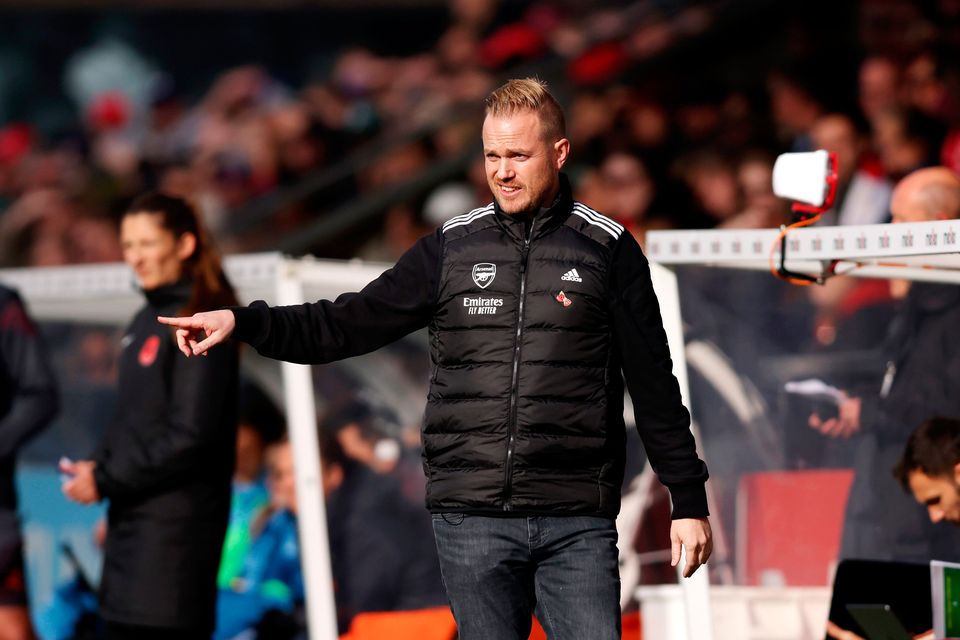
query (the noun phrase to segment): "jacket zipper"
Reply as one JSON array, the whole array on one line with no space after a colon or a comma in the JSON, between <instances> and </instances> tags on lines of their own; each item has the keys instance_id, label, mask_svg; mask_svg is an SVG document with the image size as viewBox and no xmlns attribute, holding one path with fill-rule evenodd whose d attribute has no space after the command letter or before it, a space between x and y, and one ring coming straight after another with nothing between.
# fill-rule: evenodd
<instances>
[{"instance_id":1,"label":"jacket zipper","mask_svg":"<svg viewBox=\"0 0 960 640\"><path fill-rule=\"evenodd\" d=\"M527 262L530 243L534 225L531 223L530 231L525 234L520 267L520 291L513 357L511 389L509 437L506 455L504 497L504 511L512 510L511 498L512 494L512 472L517 426L518 397L519 393L519 369L524 313Z\"/></svg>"}]
</instances>

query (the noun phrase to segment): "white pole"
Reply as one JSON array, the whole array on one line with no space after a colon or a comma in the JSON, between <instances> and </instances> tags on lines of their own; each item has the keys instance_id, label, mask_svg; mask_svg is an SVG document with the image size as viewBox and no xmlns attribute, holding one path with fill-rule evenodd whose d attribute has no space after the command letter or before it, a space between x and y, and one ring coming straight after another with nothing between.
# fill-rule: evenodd
<instances>
[{"instance_id":1,"label":"white pole","mask_svg":"<svg viewBox=\"0 0 960 640\"><path fill-rule=\"evenodd\" d=\"M678 289L676 275L670 270L652 262L650 266L653 285L659 302L663 324L667 337L673 364L673 373L677 377L684 403L689 408L689 391ZM700 640L712 640L712 630L709 593L709 579L708 566L701 566L691 578L683 578L682 574L685 558L682 558L677 568L679 581L681 585L686 615L686 638ZM702 448L698 440L698 448L702 454ZM697 435L694 429L695 439Z\"/></svg>"},{"instance_id":2,"label":"white pole","mask_svg":"<svg viewBox=\"0 0 960 640\"><path fill-rule=\"evenodd\" d=\"M305 592L308 629L310 640L337 640L338 636L325 507L321 481L321 467L311 370L309 366L282 362L281 367L283 382L288 430L293 452L298 508L298 527ZM276 284L277 301L281 306L304 303L304 288L294 261L287 260L280 263Z\"/></svg>"}]
</instances>

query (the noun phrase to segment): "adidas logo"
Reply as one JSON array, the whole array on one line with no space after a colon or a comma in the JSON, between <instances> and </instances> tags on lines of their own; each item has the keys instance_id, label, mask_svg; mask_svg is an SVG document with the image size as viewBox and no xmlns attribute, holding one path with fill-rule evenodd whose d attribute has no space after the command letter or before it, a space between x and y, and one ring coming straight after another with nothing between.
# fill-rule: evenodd
<instances>
[{"instance_id":1,"label":"adidas logo","mask_svg":"<svg viewBox=\"0 0 960 640\"><path fill-rule=\"evenodd\" d=\"M582 282L582 279L575 268L565 273L560 279L564 281Z\"/></svg>"}]
</instances>

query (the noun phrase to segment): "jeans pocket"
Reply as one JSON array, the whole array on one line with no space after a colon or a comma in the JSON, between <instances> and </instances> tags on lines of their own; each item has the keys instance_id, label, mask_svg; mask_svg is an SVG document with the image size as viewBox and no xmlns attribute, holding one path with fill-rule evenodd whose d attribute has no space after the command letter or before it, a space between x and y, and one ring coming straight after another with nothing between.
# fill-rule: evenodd
<instances>
[{"instance_id":1,"label":"jeans pocket","mask_svg":"<svg viewBox=\"0 0 960 640\"><path fill-rule=\"evenodd\" d=\"M443 522L451 526L457 526L461 525L464 519L465 515L464 513L432 513L432 521L435 523Z\"/></svg>"}]
</instances>

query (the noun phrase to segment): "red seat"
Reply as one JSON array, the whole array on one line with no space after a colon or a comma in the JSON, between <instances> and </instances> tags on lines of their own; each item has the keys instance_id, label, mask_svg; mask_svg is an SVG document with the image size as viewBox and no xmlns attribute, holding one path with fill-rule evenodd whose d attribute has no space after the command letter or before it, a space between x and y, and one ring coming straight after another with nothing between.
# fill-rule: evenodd
<instances>
[{"instance_id":1,"label":"red seat","mask_svg":"<svg viewBox=\"0 0 960 640\"><path fill-rule=\"evenodd\" d=\"M758 585L770 581L790 586L824 586L829 584L838 554L846 502L853 476L850 469L768 472L745 474L740 481L737 510L737 560L738 580L747 585Z\"/></svg>"}]
</instances>

